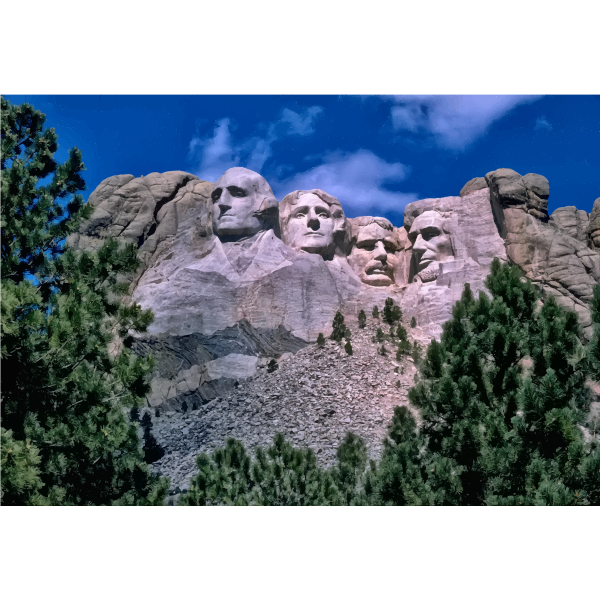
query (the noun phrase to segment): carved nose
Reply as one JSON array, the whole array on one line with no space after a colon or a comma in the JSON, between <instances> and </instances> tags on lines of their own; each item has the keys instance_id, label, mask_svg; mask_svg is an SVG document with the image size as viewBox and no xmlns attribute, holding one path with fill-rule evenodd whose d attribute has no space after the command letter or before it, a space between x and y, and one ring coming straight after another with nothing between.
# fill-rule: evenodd
<instances>
[{"instance_id":1,"label":"carved nose","mask_svg":"<svg viewBox=\"0 0 600 600\"><path fill-rule=\"evenodd\" d=\"M217 206L219 207L221 214L225 213L227 210L231 209L232 205L231 196L224 190L217 202Z\"/></svg>"},{"instance_id":2,"label":"carved nose","mask_svg":"<svg viewBox=\"0 0 600 600\"><path fill-rule=\"evenodd\" d=\"M422 236L419 234L413 246L413 252L420 256L428 249Z\"/></svg>"},{"instance_id":3,"label":"carved nose","mask_svg":"<svg viewBox=\"0 0 600 600\"><path fill-rule=\"evenodd\" d=\"M320 222L316 215L316 214L311 211L309 214L309 216L307 224L308 227L316 231L320 228Z\"/></svg>"},{"instance_id":4,"label":"carved nose","mask_svg":"<svg viewBox=\"0 0 600 600\"><path fill-rule=\"evenodd\" d=\"M384 246L382 242L378 242L376 245L375 251L374 258L382 262L386 262L387 258L387 253Z\"/></svg>"}]
</instances>

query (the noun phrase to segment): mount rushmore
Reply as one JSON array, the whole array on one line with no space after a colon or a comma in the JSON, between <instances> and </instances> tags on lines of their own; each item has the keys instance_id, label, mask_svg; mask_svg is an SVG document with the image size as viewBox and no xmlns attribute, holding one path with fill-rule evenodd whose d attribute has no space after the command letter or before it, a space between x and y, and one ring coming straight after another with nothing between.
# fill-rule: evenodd
<instances>
[{"instance_id":1,"label":"mount rushmore","mask_svg":"<svg viewBox=\"0 0 600 600\"><path fill-rule=\"evenodd\" d=\"M425 343L439 335L467 281L475 293L485 289L484 283L494 257L517 264L545 297L553 294L561 305L577 312L585 336L591 334L590 302L593 286L600 282L600 197L590 213L565 206L548 215L549 182L537 173L523 176L510 169L498 169L468 182L457 196L420 200L405 206L403 227L397 227L385 218L373 216L346 217L342 203L324 190L296 190L278 201L267 181L259 174L239 166L226 171L214 184L180 170L143 176L119 175L105 179L89 197L95 213L67 242L76 249L98 248L107 236L138 245L142 265L130 282L131 298L145 308L151 308L156 318L146 334L135 336L133 347L138 354L153 354L157 361L147 405L162 411L202 405L249 378L272 358L295 352L316 341L318 334L330 335L334 315L339 310L349 322L391 297L402 309L405 321L416 320L413 337Z\"/></svg>"}]
</instances>

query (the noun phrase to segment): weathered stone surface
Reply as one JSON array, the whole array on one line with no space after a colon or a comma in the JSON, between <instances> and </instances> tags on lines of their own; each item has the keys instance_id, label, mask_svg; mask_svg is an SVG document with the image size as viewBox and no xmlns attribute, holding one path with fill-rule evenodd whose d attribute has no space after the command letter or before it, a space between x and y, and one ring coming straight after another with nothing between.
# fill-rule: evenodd
<instances>
[{"instance_id":1,"label":"weathered stone surface","mask_svg":"<svg viewBox=\"0 0 600 600\"><path fill-rule=\"evenodd\" d=\"M583 235L600 240L600 202L588 226L584 211L558 210L547 224L548 180L537 174L520 175L511 169L500 169L468 183L459 196L420 200L406 206L403 227L395 227L386 219L375 217L346 218L339 201L320 189L292 192L279 204L265 178L247 169L233 168L212 185L184 172L156 173L145 177L117 176L104 181L89 199L96 208L93 216L69 242L77 248L95 248L108 236L138 243L143 263L131 286L133 300L154 311L155 319L147 334L135 336L133 348L140 355L152 354L157 360L148 405L162 410L197 410L253 378L274 357L284 364L296 353L310 346L321 332L328 337L335 312L339 310L353 326L361 309L369 315L375 305L381 310L388 296L402 308L407 324L414 317L418 326L411 330L412 338L426 344L440 333L467 281L475 294L486 289L484 283L494 257L517 263L545 294L555 295L561 304L578 312L587 334L590 330L589 300L600 273L600 255L584 243Z\"/></svg>"},{"instance_id":2,"label":"weathered stone surface","mask_svg":"<svg viewBox=\"0 0 600 600\"><path fill-rule=\"evenodd\" d=\"M590 241L591 248L600 253L600 198L595 200L589 219L588 233Z\"/></svg>"},{"instance_id":3,"label":"weathered stone surface","mask_svg":"<svg viewBox=\"0 0 600 600\"><path fill-rule=\"evenodd\" d=\"M467 182L460 191L459 196L463 197L472 192L487 188L488 186L487 182L485 177L476 177Z\"/></svg>"},{"instance_id":4,"label":"weathered stone surface","mask_svg":"<svg viewBox=\"0 0 600 600\"><path fill-rule=\"evenodd\" d=\"M510 169L500 169L485 175L491 191L492 208L506 245L506 251L510 260L521 267L525 275L537 285L544 295L549 294L555 296L560 305L577 312L585 334L591 336L591 317L588 303L593 295L593 287L600 282L600 256L586 245L552 223L546 223L527 207L527 202L522 202L522 189L527 189L524 179ZM545 195L546 189L539 178L529 178L537 184L530 187Z\"/></svg>"},{"instance_id":5,"label":"weathered stone surface","mask_svg":"<svg viewBox=\"0 0 600 600\"><path fill-rule=\"evenodd\" d=\"M550 217L549 222L562 229L572 237L589 246L589 236L588 231L590 215L583 210L579 210L574 206L558 207Z\"/></svg>"}]
</instances>

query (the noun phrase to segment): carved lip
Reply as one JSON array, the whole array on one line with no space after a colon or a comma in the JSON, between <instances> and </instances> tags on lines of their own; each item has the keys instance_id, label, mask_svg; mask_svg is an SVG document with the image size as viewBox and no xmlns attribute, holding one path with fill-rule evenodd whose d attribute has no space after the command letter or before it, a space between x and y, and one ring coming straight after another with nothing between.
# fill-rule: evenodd
<instances>
[{"instance_id":1,"label":"carved lip","mask_svg":"<svg viewBox=\"0 0 600 600\"><path fill-rule=\"evenodd\" d=\"M308 232L303 235L305 236L319 236L321 237L325 236L321 233L317 232Z\"/></svg>"}]
</instances>

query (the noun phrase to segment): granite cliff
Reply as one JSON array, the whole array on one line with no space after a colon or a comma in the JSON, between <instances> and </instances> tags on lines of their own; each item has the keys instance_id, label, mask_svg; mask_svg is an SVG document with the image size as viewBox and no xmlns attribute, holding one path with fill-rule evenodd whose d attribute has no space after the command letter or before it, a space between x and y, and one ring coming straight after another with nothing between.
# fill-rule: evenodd
<instances>
[{"instance_id":1,"label":"granite cliff","mask_svg":"<svg viewBox=\"0 0 600 600\"><path fill-rule=\"evenodd\" d=\"M406 206L402 228L380 217L346 218L341 202L323 190L298 190L277 201L268 183L259 174L240 168L230 169L214 184L180 171L153 173L141 178L119 174L102 182L88 200L96 208L91 218L67 242L76 248L96 248L108 237L138 244L142 265L130 281L132 299L156 314L148 334L136 337L133 348L140 354L152 353L157 359L148 404L156 414L195 410L248 384L271 359L289 356L313 345L319 333L329 336L334 315L339 309L353 326L361 308L369 314L374 306L381 308L389 296L402 308L406 324L414 317L418 326L411 330L411 340L424 345L439 335L467 281L476 293L482 289L493 258L514 263L539 287L543 297L553 294L562 305L578 313L584 333L589 335L591 322L588 305L594 285L600 282L600 197L590 215L573 207L563 207L548 215L549 181L535 173L522 176L511 169L498 169L468 182L457 196L420 200Z\"/></svg>"}]
</instances>

